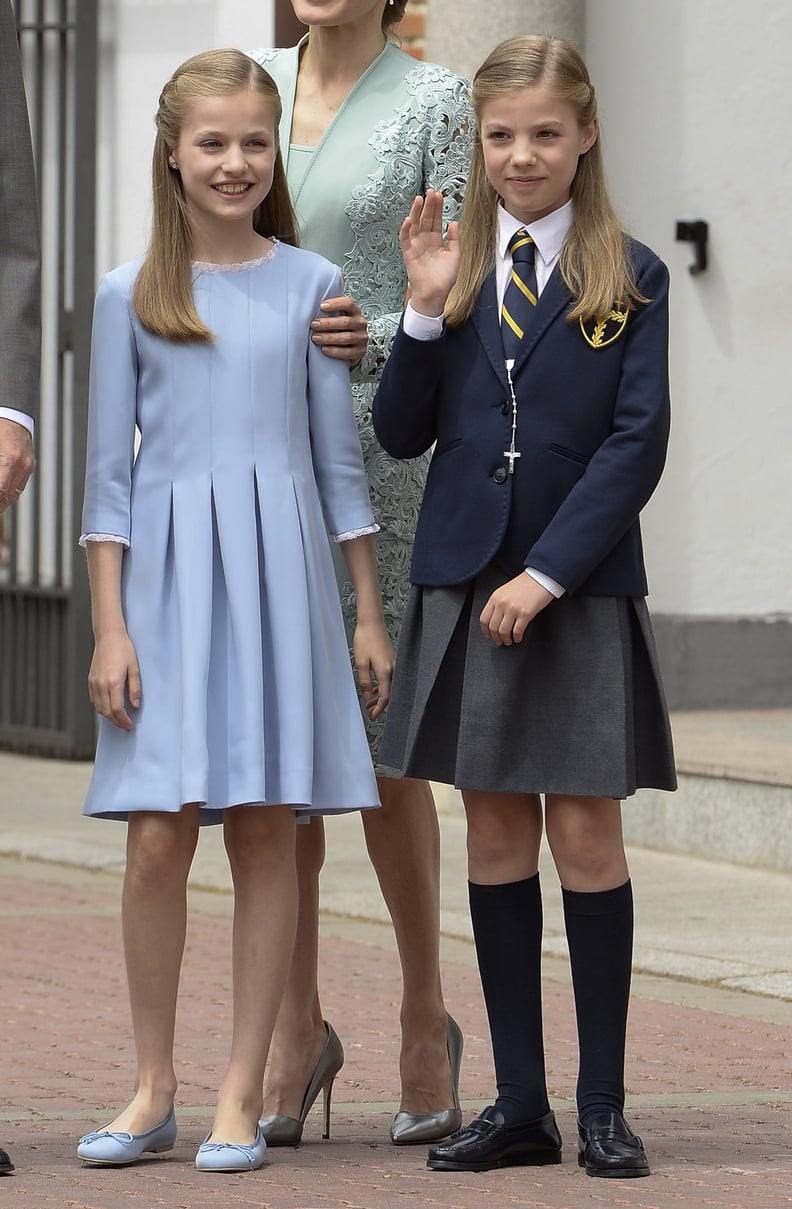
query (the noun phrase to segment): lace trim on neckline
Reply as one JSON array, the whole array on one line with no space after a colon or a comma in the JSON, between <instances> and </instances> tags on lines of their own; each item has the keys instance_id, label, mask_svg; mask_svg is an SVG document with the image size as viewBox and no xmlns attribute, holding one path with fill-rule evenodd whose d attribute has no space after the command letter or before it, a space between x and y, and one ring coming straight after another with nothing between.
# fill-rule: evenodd
<instances>
[{"instance_id":1,"label":"lace trim on neckline","mask_svg":"<svg viewBox=\"0 0 792 1209\"><path fill-rule=\"evenodd\" d=\"M273 237L270 237L274 246L263 256L241 262L224 264L211 262L197 261L192 262L193 269L207 273L240 272L256 268L268 262L274 257L279 241Z\"/></svg>"}]
</instances>

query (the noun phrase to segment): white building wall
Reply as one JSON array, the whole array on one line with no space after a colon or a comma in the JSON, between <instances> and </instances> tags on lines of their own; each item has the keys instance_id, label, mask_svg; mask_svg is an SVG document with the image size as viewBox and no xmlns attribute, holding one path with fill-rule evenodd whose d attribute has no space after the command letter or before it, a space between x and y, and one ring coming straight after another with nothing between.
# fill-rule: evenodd
<instances>
[{"instance_id":1,"label":"white building wall","mask_svg":"<svg viewBox=\"0 0 792 1209\"><path fill-rule=\"evenodd\" d=\"M758 0L750 5L712 0L667 0L659 5L648 0L588 0L585 53L600 97L609 180L614 198L631 230L665 258L672 272L672 381L674 414L671 450L666 476L646 515L645 530L654 612L697 618L792 616L792 568L790 561L792 406L789 373L792 321L790 198L792 194L792 144L789 137L789 55L792 44L792 7L784 0ZM676 221L701 218L710 223L709 269L698 277L688 274L692 246L675 242Z\"/></svg>"},{"instance_id":2,"label":"white building wall","mask_svg":"<svg viewBox=\"0 0 792 1209\"><path fill-rule=\"evenodd\" d=\"M540 25L581 42L600 96L606 161L613 198L628 227L666 259L672 274L672 439L667 473L644 518L652 606L671 700L676 704L792 704L792 575L788 518L792 511L792 407L786 360L792 325L792 291L788 286L792 247L787 212L792 191L792 143L788 136L788 60L792 37L792 6L785 0L758 0L751 6L732 0L628 0L582 0L583 24L576 1L562 0L549 18L539 0L507 0L510 19L526 30ZM224 44L250 48L273 43L274 0L102 0L102 54L98 268L101 272L143 251L148 227L153 116L160 88L180 61L199 50ZM470 71L500 38L487 23L493 3L484 0L475 29L450 0L429 0L429 56ZM709 269L697 278L688 273L693 248L675 241L676 221L701 218L710 224Z\"/></svg>"},{"instance_id":3,"label":"white building wall","mask_svg":"<svg viewBox=\"0 0 792 1209\"><path fill-rule=\"evenodd\" d=\"M584 0L481 0L462 2L458 0L428 0L427 15L427 59L440 63L470 78L491 50L505 39L530 33L554 34L582 47L584 22Z\"/></svg>"},{"instance_id":4,"label":"white building wall","mask_svg":"<svg viewBox=\"0 0 792 1209\"><path fill-rule=\"evenodd\" d=\"M100 34L101 56L99 154L98 256L97 269L99 274L142 253L146 245L150 212L151 177L150 167L154 136L153 118L162 87L178 65L192 54L214 47L235 46L246 49L273 44L274 0L102 0Z\"/></svg>"}]
</instances>

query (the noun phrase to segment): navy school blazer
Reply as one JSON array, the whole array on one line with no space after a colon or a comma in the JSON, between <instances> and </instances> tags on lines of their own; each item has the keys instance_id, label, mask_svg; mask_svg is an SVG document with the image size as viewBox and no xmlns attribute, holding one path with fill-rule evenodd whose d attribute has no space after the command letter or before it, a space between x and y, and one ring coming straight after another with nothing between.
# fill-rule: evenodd
<instances>
[{"instance_id":1,"label":"navy school blazer","mask_svg":"<svg viewBox=\"0 0 792 1209\"><path fill-rule=\"evenodd\" d=\"M557 266L540 296L534 326L511 374L519 407L516 446L521 455L511 476L504 453L510 446L512 408L501 339L494 273L486 281L469 320L434 341L418 341L399 329L373 404L373 428L383 448L394 457L404 460L422 454L435 442L413 548L411 581L420 585L450 585L469 581L494 559L510 577L528 565L550 576L572 593L642 596L648 592L638 515L659 482L665 461L670 422L668 374L668 273L665 265L643 244L628 242L639 291L651 301L626 314L617 308L603 326L566 319L573 301Z\"/></svg>"}]
</instances>

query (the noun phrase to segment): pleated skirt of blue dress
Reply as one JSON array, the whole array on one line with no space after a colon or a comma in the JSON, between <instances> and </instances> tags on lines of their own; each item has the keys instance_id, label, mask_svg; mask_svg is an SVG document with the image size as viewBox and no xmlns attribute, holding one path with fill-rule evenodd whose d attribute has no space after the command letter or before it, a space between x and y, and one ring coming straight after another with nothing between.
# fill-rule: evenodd
<instances>
[{"instance_id":1,"label":"pleated skirt of blue dress","mask_svg":"<svg viewBox=\"0 0 792 1209\"><path fill-rule=\"evenodd\" d=\"M274 490L253 466L238 474L214 472L203 484L171 484L132 501L133 539L124 556L122 586L124 614L140 665L143 699L128 733L101 717L95 767L84 810L88 815L126 819L134 811L179 811L186 803L199 803L201 823L219 823L227 807L246 804L288 804L302 816L378 807L379 798L349 657L326 530L316 492L301 492L286 474Z\"/></svg>"}]
</instances>

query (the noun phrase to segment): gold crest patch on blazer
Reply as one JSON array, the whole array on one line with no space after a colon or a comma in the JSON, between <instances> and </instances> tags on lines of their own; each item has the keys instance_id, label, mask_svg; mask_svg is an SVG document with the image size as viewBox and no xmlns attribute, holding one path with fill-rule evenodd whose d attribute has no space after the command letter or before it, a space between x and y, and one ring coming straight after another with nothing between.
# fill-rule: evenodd
<instances>
[{"instance_id":1,"label":"gold crest patch on blazer","mask_svg":"<svg viewBox=\"0 0 792 1209\"><path fill-rule=\"evenodd\" d=\"M584 321L582 316L579 321L581 330L588 344L595 349L605 347L615 341L620 336L626 325L629 313L627 309L613 308L603 320L596 320L591 319Z\"/></svg>"}]
</instances>

